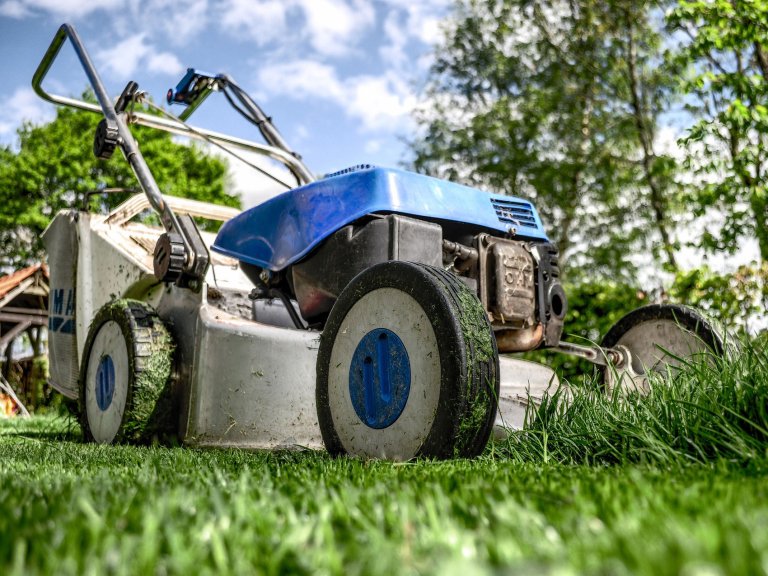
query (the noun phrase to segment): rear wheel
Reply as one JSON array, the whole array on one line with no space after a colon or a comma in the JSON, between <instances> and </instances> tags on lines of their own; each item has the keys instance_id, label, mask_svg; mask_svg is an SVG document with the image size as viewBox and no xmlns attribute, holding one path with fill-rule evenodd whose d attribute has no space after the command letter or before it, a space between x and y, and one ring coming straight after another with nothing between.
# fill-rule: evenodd
<instances>
[{"instance_id":1,"label":"rear wheel","mask_svg":"<svg viewBox=\"0 0 768 576\"><path fill-rule=\"evenodd\" d=\"M80 372L80 418L85 440L99 443L144 442L167 435L173 427L169 382L171 371L173 349L170 336L155 312L147 305L139 301L121 300L106 305L97 313L90 327Z\"/></svg>"},{"instance_id":2,"label":"rear wheel","mask_svg":"<svg viewBox=\"0 0 768 576\"><path fill-rule=\"evenodd\" d=\"M475 456L484 449L492 429L496 413L499 388L499 361L493 333L479 300L457 277L440 269L416 263L394 261L380 264L360 273L343 291L332 310L323 333L318 357L316 394L319 423L325 445L332 454L351 454L365 457L407 460L418 456L442 458Z\"/></svg>"},{"instance_id":3,"label":"rear wheel","mask_svg":"<svg viewBox=\"0 0 768 576\"><path fill-rule=\"evenodd\" d=\"M605 348L625 349L628 353L629 366L608 367L603 370L603 378L607 393L611 392L616 386L645 393L649 391L648 374L652 372L663 373L677 369L685 362L723 353L723 338L702 315L693 308L677 305L662 304L641 307L624 316L606 334L601 345Z\"/></svg>"}]
</instances>

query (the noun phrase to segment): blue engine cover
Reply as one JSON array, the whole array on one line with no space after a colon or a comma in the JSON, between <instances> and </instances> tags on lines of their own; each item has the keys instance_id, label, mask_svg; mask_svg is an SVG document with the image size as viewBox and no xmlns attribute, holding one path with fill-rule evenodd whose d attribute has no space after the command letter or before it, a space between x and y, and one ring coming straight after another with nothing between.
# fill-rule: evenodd
<instances>
[{"instance_id":1,"label":"blue engine cover","mask_svg":"<svg viewBox=\"0 0 768 576\"><path fill-rule=\"evenodd\" d=\"M329 236L345 226L368 214L377 213L383 214L392 213L424 218L470 224L486 230L507 233L510 227L514 227L518 237L546 241L546 236L537 212L530 202L514 197L490 194L476 189L442 180L405 171L386 168L368 168L332 176L286 192L244 212L223 225L212 247L216 251L241 261L274 271L281 270L298 261Z\"/></svg>"}]
</instances>

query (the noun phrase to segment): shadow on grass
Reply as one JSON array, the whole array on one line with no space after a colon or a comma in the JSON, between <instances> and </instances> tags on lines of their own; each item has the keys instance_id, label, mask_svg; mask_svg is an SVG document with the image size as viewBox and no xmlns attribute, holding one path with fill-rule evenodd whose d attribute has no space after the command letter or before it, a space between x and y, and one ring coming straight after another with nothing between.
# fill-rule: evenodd
<instances>
[{"instance_id":1,"label":"shadow on grass","mask_svg":"<svg viewBox=\"0 0 768 576\"><path fill-rule=\"evenodd\" d=\"M34 415L28 418L22 417L0 419L0 437L23 438L50 441L65 441L80 442L83 438L77 419L71 416L53 415Z\"/></svg>"}]
</instances>

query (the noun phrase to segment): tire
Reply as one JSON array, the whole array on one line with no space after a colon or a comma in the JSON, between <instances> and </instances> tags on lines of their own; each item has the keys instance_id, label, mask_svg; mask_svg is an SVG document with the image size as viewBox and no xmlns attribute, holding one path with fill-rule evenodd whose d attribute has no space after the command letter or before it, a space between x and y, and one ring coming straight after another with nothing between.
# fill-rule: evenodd
<instances>
[{"instance_id":1,"label":"tire","mask_svg":"<svg viewBox=\"0 0 768 576\"><path fill-rule=\"evenodd\" d=\"M321 337L317 366L316 398L319 424L326 448L333 455L347 454L369 458L408 460L415 457L441 458L477 456L485 448L496 417L499 389L499 362L495 339L481 303L458 277L438 268L410 262L392 261L373 266L355 277L340 295L331 312Z\"/></svg>"},{"instance_id":2,"label":"tire","mask_svg":"<svg viewBox=\"0 0 768 576\"><path fill-rule=\"evenodd\" d=\"M623 371L611 367L603 368L603 381L606 391L610 393L619 381L624 388L633 388L645 394L649 391L647 379L643 376L649 372L666 373L671 369L678 368L682 362L713 355L718 356L723 354L724 347L723 338L701 314L693 308L680 305L660 304L641 307L625 315L608 331L601 344L603 348L615 348L622 345L628 349L632 359L632 370L635 374L634 380Z\"/></svg>"},{"instance_id":3,"label":"tire","mask_svg":"<svg viewBox=\"0 0 768 576\"><path fill-rule=\"evenodd\" d=\"M107 444L116 443L143 443L165 438L173 428L170 380L173 350L171 337L154 311L141 301L120 300L101 307L91 324L80 369L79 388L80 421L85 441Z\"/></svg>"}]
</instances>

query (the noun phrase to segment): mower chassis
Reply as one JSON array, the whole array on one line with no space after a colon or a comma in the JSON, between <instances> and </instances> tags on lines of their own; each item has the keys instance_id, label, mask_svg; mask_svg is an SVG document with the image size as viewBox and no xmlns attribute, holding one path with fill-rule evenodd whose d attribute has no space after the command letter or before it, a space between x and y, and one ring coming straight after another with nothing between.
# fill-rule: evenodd
<instances>
[{"instance_id":1,"label":"mower chassis","mask_svg":"<svg viewBox=\"0 0 768 576\"><path fill-rule=\"evenodd\" d=\"M129 340L116 321L101 333L100 312L126 298L142 302L121 303L159 325L166 339L161 355L169 361L168 332L173 341L173 369L169 384L179 440L191 445L273 449L287 446L323 447L316 407L316 380L320 332L295 329L285 309L261 299L254 303L248 298L253 287L236 260L210 252L214 237L198 231L191 216L226 220L238 212L206 203L163 197L127 126L137 123L214 143L250 150L283 163L301 185L310 182L313 176L278 137L267 146L192 127L182 122L133 112L131 103L143 101L136 83L129 83L116 103L111 102L73 26L61 26L33 77L33 87L39 96L54 103L102 114L94 149L99 158L108 158L119 145L144 191L105 216L73 211L59 213L43 235L49 252L52 303L49 313L49 348L51 385L70 398L79 397L79 382L87 380L104 415L111 406L113 391L106 392L102 368L115 371L107 353L90 364L91 322L96 325L100 346L115 334L126 343L132 368L123 370L123 402L136 374L148 374L135 360L155 357L136 347L160 345L145 325L138 333L150 341ZM662 372L690 357L724 349L721 338L701 315L686 307L662 305L644 307L625 316L607 335L604 347L578 345L561 341L554 350L587 359L602 368L607 389L619 388L647 392L647 372ZM496 432L523 426L529 400L536 401L549 388L558 386L557 376L548 367L502 356ZM93 88L99 105L46 93L41 84L63 44L69 38ZM150 206L158 214L164 230L131 222L132 218ZM162 260L162 254L172 254L182 244L183 263ZM253 312L259 307L273 309L265 318ZM99 394L108 394L107 406L102 408ZM81 362L88 368L86 379L81 372ZM489 427L493 413L488 409L486 422ZM165 386L167 371L159 385Z\"/></svg>"},{"instance_id":2,"label":"mower chassis","mask_svg":"<svg viewBox=\"0 0 768 576\"><path fill-rule=\"evenodd\" d=\"M72 211L58 214L44 235L50 258L53 301L50 326L51 384L68 397L77 398L79 373L89 326L100 308L112 301L127 298L143 301L154 308L172 335L175 346L172 384L178 436L185 444L204 446L229 446L253 449L298 446L321 448L322 443L315 402L316 363L321 333L294 329L287 317L281 326L252 321L252 302L247 298L253 286L233 259L214 254L207 277L199 292L159 283L152 272L152 249L162 230L129 221L149 205L145 197L137 194L107 216ZM529 398L538 398L550 385L557 386L557 378L549 368L533 363L502 357L499 407L495 435L503 434L505 429L522 427ZM204 213L225 218L234 214L235 210L167 196L166 201L180 214ZM213 234L202 233L207 244L213 243ZM67 301L74 301L73 309L67 310ZM74 329L66 331L67 321Z\"/></svg>"}]
</instances>

